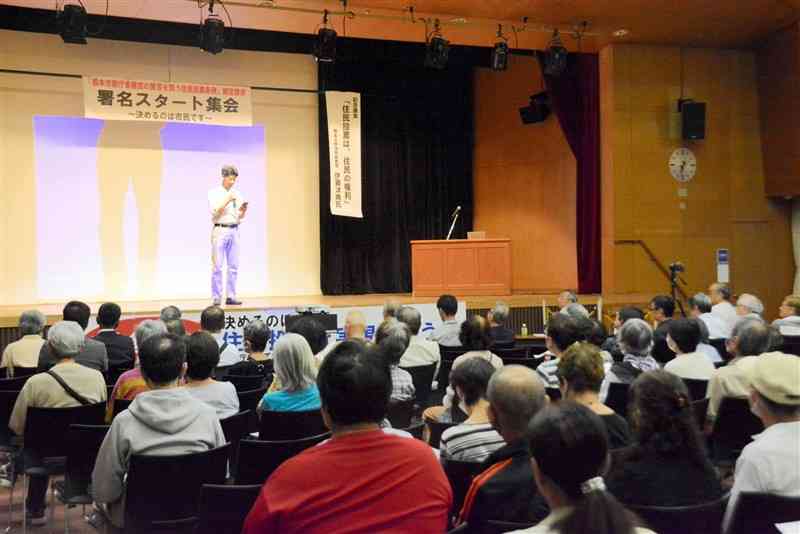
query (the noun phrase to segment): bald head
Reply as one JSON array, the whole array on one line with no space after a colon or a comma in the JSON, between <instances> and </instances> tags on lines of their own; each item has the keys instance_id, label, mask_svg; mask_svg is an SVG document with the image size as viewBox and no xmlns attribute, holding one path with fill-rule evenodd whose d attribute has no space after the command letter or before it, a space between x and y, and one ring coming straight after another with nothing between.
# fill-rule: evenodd
<instances>
[{"instance_id":1,"label":"bald head","mask_svg":"<svg viewBox=\"0 0 800 534\"><path fill-rule=\"evenodd\" d=\"M534 371L521 365L507 365L495 372L488 384L487 395L490 405L490 417L494 426L508 443L522 438L530 420L548 401L542 381Z\"/></svg>"},{"instance_id":2,"label":"bald head","mask_svg":"<svg viewBox=\"0 0 800 534\"><path fill-rule=\"evenodd\" d=\"M344 330L346 339L357 338L364 338L366 330L366 320L362 312L355 310L348 313L345 320Z\"/></svg>"}]
</instances>

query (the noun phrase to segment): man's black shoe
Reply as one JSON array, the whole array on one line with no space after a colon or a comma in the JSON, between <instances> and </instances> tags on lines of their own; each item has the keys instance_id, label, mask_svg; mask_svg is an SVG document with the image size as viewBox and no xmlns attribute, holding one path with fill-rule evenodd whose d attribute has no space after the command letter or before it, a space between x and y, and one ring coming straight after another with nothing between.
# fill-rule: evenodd
<instances>
[{"instance_id":1,"label":"man's black shoe","mask_svg":"<svg viewBox=\"0 0 800 534\"><path fill-rule=\"evenodd\" d=\"M225 305L241 305L242 303L241 301L231 298L227 298L225 303L227 304Z\"/></svg>"}]
</instances>

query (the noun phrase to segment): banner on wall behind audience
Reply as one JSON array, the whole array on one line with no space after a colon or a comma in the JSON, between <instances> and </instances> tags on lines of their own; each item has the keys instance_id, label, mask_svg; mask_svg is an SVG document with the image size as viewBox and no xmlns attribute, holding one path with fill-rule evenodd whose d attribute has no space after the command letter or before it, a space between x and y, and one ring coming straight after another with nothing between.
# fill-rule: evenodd
<instances>
[{"instance_id":1,"label":"banner on wall behind audience","mask_svg":"<svg viewBox=\"0 0 800 534\"><path fill-rule=\"evenodd\" d=\"M196 83L166 82L90 76L83 76L84 96L84 113L86 118L110 120L182 122L210 125L239 126L252 126L252 104L250 88Z\"/></svg>"},{"instance_id":2,"label":"banner on wall behind audience","mask_svg":"<svg viewBox=\"0 0 800 534\"><path fill-rule=\"evenodd\" d=\"M361 107L360 94L351 92L325 91L328 129L330 172L330 211L334 215L363 218L361 195L362 178L361 173Z\"/></svg>"},{"instance_id":3,"label":"banner on wall behind audience","mask_svg":"<svg viewBox=\"0 0 800 534\"><path fill-rule=\"evenodd\" d=\"M244 358L244 327L253 320L264 321L270 329L271 335L266 352L271 352L275 343L285 332L286 315L297 315L296 308L291 308L271 308L250 311L226 310L223 337L228 344L237 347ZM364 314L367 326L366 337L370 340L374 338L375 331L383 320L383 306L370 306L366 307L352 307L330 308L325 311L337 316L337 330L328 332L329 343L343 340L345 319L348 313L357 310ZM419 334L424 337L442 322L435 304L412 304L422 315L422 326ZM159 319L158 315L123 315L117 330L120 334L131 336L140 322L147 319ZM182 319L187 335L200 330L200 312L182 314ZM461 321L466 320L466 303L459 300L456 320ZM91 316L88 330L89 336L94 336L99 330L95 316Z\"/></svg>"}]
</instances>

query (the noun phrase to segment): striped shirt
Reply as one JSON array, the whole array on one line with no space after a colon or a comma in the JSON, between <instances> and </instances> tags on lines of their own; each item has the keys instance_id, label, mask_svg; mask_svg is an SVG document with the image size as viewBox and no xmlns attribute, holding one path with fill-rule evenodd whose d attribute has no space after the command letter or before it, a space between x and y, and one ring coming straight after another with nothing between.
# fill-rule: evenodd
<instances>
[{"instance_id":1,"label":"striped shirt","mask_svg":"<svg viewBox=\"0 0 800 534\"><path fill-rule=\"evenodd\" d=\"M536 370L543 382L546 388L559 388L559 380L557 374L559 360L558 356L545 361L538 366Z\"/></svg>"},{"instance_id":2,"label":"striped shirt","mask_svg":"<svg viewBox=\"0 0 800 534\"><path fill-rule=\"evenodd\" d=\"M401 369L396 365L391 365L391 371L392 387L391 400L398 401L403 401L410 400L415 398L415 390L412 377L408 371Z\"/></svg>"},{"instance_id":3,"label":"striped shirt","mask_svg":"<svg viewBox=\"0 0 800 534\"><path fill-rule=\"evenodd\" d=\"M465 423L449 428L442 433L440 444L440 456L443 461L448 459L465 462L483 462L491 453L505 445L505 441L489 423L473 424Z\"/></svg>"}]
</instances>

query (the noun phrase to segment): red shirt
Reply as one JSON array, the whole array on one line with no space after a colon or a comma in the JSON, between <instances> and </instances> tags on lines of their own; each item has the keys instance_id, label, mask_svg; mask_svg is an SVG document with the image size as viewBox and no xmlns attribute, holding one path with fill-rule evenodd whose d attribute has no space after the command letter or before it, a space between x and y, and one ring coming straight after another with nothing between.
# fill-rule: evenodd
<instances>
[{"instance_id":1,"label":"red shirt","mask_svg":"<svg viewBox=\"0 0 800 534\"><path fill-rule=\"evenodd\" d=\"M245 521L243 534L280 533L329 534L334 533L443 533L446 529L447 517L452 501L452 491L440 464L429 446L419 440L385 434L380 429L335 437L327 442L307 450L282 464L268 479Z\"/></svg>"}]
</instances>

